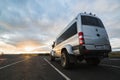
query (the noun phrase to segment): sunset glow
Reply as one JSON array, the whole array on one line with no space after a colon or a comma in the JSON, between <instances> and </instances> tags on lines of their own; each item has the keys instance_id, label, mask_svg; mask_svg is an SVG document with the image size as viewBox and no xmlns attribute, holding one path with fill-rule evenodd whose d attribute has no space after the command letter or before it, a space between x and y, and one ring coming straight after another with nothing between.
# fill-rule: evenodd
<instances>
[{"instance_id":1,"label":"sunset glow","mask_svg":"<svg viewBox=\"0 0 120 80\"><path fill-rule=\"evenodd\" d=\"M19 52L37 52L46 51L38 47L42 46L43 45L38 42L33 40L29 40L27 41L19 42L16 46Z\"/></svg>"},{"instance_id":2,"label":"sunset glow","mask_svg":"<svg viewBox=\"0 0 120 80\"><path fill-rule=\"evenodd\" d=\"M25 51L32 51L33 49L33 47L28 47L30 46L26 47L25 46Z\"/></svg>"}]
</instances>

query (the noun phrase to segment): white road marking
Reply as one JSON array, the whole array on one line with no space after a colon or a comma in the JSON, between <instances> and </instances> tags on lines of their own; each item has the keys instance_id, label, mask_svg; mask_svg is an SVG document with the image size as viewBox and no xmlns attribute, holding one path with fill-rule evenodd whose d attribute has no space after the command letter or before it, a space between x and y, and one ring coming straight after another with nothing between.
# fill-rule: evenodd
<instances>
[{"instance_id":1,"label":"white road marking","mask_svg":"<svg viewBox=\"0 0 120 80\"><path fill-rule=\"evenodd\" d=\"M103 64L99 64L103 66L116 68L120 69L120 67L119 66L111 65Z\"/></svg>"},{"instance_id":2,"label":"white road marking","mask_svg":"<svg viewBox=\"0 0 120 80\"><path fill-rule=\"evenodd\" d=\"M67 80L72 80L64 74L58 69L53 65L45 58L43 59L52 67L61 75L63 76L61 77L63 77Z\"/></svg>"},{"instance_id":3,"label":"white road marking","mask_svg":"<svg viewBox=\"0 0 120 80\"><path fill-rule=\"evenodd\" d=\"M6 65L2 67L0 67L0 70L13 65L21 62L25 61L26 59L19 61Z\"/></svg>"}]
</instances>

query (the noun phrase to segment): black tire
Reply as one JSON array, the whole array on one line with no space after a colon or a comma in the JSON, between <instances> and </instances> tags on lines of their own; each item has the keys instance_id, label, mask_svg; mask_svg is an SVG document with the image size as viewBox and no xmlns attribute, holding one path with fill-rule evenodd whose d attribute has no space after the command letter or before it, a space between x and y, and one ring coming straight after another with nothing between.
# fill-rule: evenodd
<instances>
[{"instance_id":1,"label":"black tire","mask_svg":"<svg viewBox=\"0 0 120 80\"><path fill-rule=\"evenodd\" d=\"M55 61L55 56L54 58L51 54L50 56L50 61Z\"/></svg>"},{"instance_id":2,"label":"black tire","mask_svg":"<svg viewBox=\"0 0 120 80\"><path fill-rule=\"evenodd\" d=\"M87 58L86 60L87 64L91 65L96 66L100 63L100 59L98 58Z\"/></svg>"},{"instance_id":3,"label":"black tire","mask_svg":"<svg viewBox=\"0 0 120 80\"><path fill-rule=\"evenodd\" d=\"M69 56L67 52L68 51L63 50L65 51L62 51L61 58L61 65L64 69L68 69L70 67Z\"/></svg>"}]
</instances>

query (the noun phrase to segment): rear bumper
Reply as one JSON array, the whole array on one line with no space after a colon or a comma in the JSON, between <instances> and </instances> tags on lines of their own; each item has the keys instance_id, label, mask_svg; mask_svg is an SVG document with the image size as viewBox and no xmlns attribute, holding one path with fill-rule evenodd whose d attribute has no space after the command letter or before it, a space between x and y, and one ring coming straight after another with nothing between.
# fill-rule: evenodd
<instances>
[{"instance_id":1,"label":"rear bumper","mask_svg":"<svg viewBox=\"0 0 120 80\"><path fill-rule=\"evenodd\" d=\"M108 57L108 55L111 51L111 47L109 50L89 50L84 47L86 46L80 46L80 54L84 56L85 57Z\"/></svg>"},{"instance_id":2,"label":"rear bumper","mask_svg":"<svg viewBox=\"0 0 120 80\"><path fill-rule=\"evenodd\" d=\"M109 45L107 45L107 48L98 49L96 48L85 48L88 46L79 46L79 48L80 52L84 54L85 53L107 53L111 52L111 46ZM105 47L106 47L106 46L105 45Z\"/></svg>"}]
</instances>

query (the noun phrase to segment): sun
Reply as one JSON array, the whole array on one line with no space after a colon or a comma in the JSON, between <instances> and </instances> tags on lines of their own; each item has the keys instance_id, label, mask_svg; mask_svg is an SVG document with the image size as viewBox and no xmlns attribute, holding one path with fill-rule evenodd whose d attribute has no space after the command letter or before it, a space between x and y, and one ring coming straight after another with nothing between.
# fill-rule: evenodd
<instances>
[{"instance_id":1,"label":"sun","mask_svg":"<svg viewBox=\"0 0 120 80\"><path fill-rule=\"evenodd\" d=\"M33 49L33 47L25 47L25 51L32 51Z\"/></svg>"}]
</instances>

